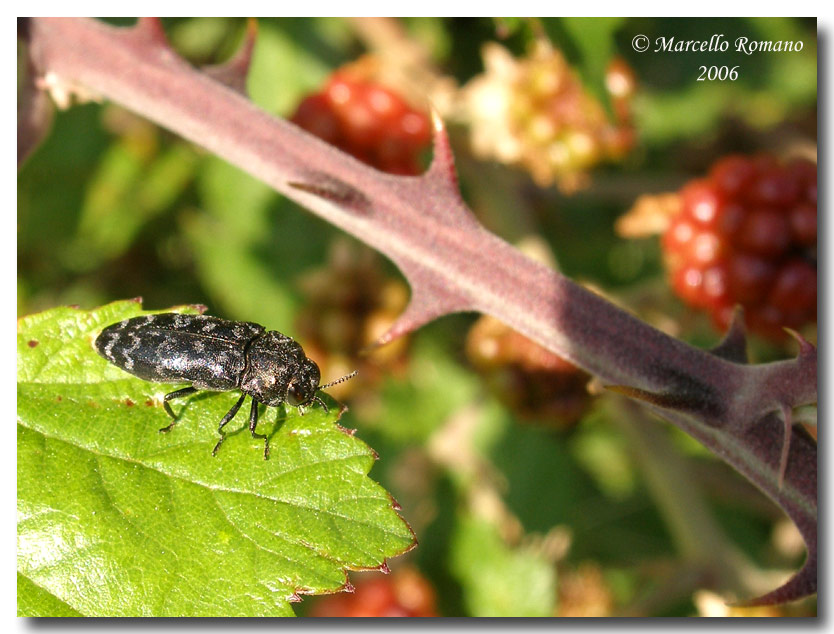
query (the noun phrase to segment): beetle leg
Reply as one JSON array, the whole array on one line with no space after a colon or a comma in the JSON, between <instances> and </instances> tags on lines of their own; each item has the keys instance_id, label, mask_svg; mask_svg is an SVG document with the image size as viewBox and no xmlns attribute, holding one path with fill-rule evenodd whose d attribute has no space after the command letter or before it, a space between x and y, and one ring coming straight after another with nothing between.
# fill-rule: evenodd
<instances>
[{"instance_id":1,"label":"beetle leg","mask_svg":"<svg viewBox=\"0 0 834 634\"><path fill-rule=\"evenodd\" d=\"M168 401L175 398L179 398L198 391L197 388L191 387L186 387L166 394L163 401L163 406L168 415L173 419L173 422L169 425L159 430L161 432L169 432L177 422L177 418L171 409Z\"/></svg>"},{"instance_id":2,"label":"beetle leg","mask_svg":"<svg viewBox=\"0 0 834 634\"><path fill-rule=\"evenodd\" d=\"M252 401L252 405L250 413L249 428L253 438L264 438L264 460L267 460L269 455L269 440L267 435L263 434L259 434L255 432L258 419L258 403L253 397Z\"/></svg>"},{"instance_id":3,"label":"beetle leg","mask_svg":"<svg viewBox=\"0 0 834 634\"><path fill-rule=\"evenodd\" d=\"M325 411L325 413L329 413L329 410L326 404L318 396L314 396L313 401L319 403Z\"/></svg>"},{"instance_id":4,"label":"beetle leg","mask_svg":"<svg viewBox=\"0 0 834 634\"><path fill-rule=\"evenodd\" d=\"M223 427L237 414L246 396L245 392L220 421L218 428L218 432L221 436L219 440L212 451L212 455L215 455L226 436L222 431Z\"/></svg>"}]
</instances>

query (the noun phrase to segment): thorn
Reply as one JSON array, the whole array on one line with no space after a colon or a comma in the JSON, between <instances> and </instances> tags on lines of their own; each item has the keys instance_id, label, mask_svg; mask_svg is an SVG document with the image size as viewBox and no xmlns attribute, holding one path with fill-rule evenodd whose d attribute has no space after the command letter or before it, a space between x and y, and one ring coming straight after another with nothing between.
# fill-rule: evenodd
<instances>
[{"instance_id":1,"label":"thorn","mask_svg":"<svg viewBox=\"0 0 834 634\"><path fill-rule=\"evenodd\" d=\"M729 606L748 607L772 605L794 601L817 593L817 555L815 543L811 544L806 540L808 547L808 556L802 568L781 586L762 596L728 603Z\"/></svg>"},{"instance_id":2,"label":"thorn","mask_svg":"<svg viewBox=\"0 0 834 634\"><path fill-rule=\"evenodd\" d=\"M378 567L378 570L382 573L386 575L390 574L390 569L388 566L386 561L382 561L384 562Z\"/></svg>"},{"instance_id":3,"label":"thorn","mask_svg":"<svg viewBox=\"0 0 834 634\"><path fill-rule=\"evenodd\" d=\"M458 180L454 163L454 157L446 128L438 111L434 106L430 106L433 129L433 157L430 166L423 176L435 180L439 180L450 185L455 192L459 192Z\"/></svg>"},{"instance_id":4,"label":"thorn","mask_svg":"<svg viewBox=\"0 0 834 634\"><path fill-rule=\"evenodd\" d=\"M402 336L408 333L399 329L395 329L393 326L376 340L362 347L358 352L360 357L366 357L373 353L375 350L384 346L401 336Z\"/></svg>"},{"instance_id":5,"label":"thorn","mask_svg":"<svg viewBox=\"0 0 834 634\"><path fill-rule=\"evenodd\" d=\"M799 333L791 328L783 327L783 330L799 342L799 358L807 357L806 358L812 355L816 358L816 347L812 344Z\"/></svg>"},{"instance_id":6,"label":"thorn","mask_svg":"<svg viewBox=\"0 0 834 634\"><path fill-rule=\"evenodd\" d=\"M258 30L258 24L256 19L250 17L247 21L246 32L242 43L236 53L224 63L215 65L204 66L202 70L205 74L243 95L247 95L246 83Z\"/></svg>"},{"instance_id":7,"label":"thorn","mask_svg":"<svg viewBox=\"0 0 834 634\"><path fill-rule=\"evenodd\" d=\"M299 603L302 601L302 597L294 591L288 598L287 596L287 601L290 603Z\"/></svg>"},{"instance_id":8,"label":"thorn","mask_svg":"<svg viewBox=\"0 0 834 634\"><path fill-rule=\"evenodd\" d=\"M140 17L132 29L132 32L136 38L145 40L149 43L167 48L170 48L170 46L161 21L159 17Z\"/></svg>"},{"instance_id":9,"label":"thorn","mask_svg":"<svg viewBox=\"0 0 834 634\"><path fill-rule=\"evenodd\" d=\"M342 588L342 591L348 593L354 593L355 591L355 585L354 587L348 578Z\"/></svg>"},{"instance_id":10,"label":"thorn","mask_svg":"<svg viewBox=\"0 0 834 634\"><path fill-rule=\"evenodd\" d=\"M446 128L437 110L431 105L431 114L434 132L433 137L433 159L428 169L416 182L420 188L428 190L440 197L447 197L449 204L432 208L427 211L439 221L445 224L457 227L465 226L470 227L480 227L480 222L461 196L453 154Z\"/></svg>"},{"instance_id":11,"label":"thorn","mask_svg":"<svg viewBox=\"0 0 834 634\"><path fill-rule=\"evenodd\" d=\"M746 330L744 324L744 318L743 309L739 304L734 307L731 323L721 342L711 350L711 353L726 360L738 363L748 363L746 345Z\"/></svg>"},{"instance_id":12,"label":"thorn","mask_svg":"<svg viewBox=\"0 0 834 634\"><path fill-rule=\"evenodd\" d=\"M415 311L410 310L411 304L405 310L392 326L375 341L363 347L360 353L364 356L368 355L376 349L386 345L396 339L407 334L418 327L417 320L408 314Z\"/></svg>"},{"instance_id":13,"label":"thorn","mask_svg":"<svg viewBox=\"0 0 834 634\"><path fill-rule=\"evenodd\" d=\"M388 330L375 341L363 347L361 352L364 356L369 354L378 348L388 344L400 337L407 335L431 319L422 319L416 317L417 311L411 311L407 308L405 312L400 317Z\"/></svg>"},{"instance_id":14,"label":"thorn","mask_svg":"<svg viewBox=\"0 0 834 634\"><path fill-rule=\"evenodd\" d=\"M425 271L418 270L403 270L403 272L412 283L412 295L407 307L391 327L374 342L364 347L362 353L367 354L399 337L404 336L439 317L454 313L475 310L465 298L430 283L425 284L426 290L422 290L424 286L415 286L413 280L425 278Z\"/></svg>"},{"instance_id":15,"label":"thorn","mask_svg":"<svg viewBox=\"0 0 834 634\"><path fill-rule=\"evenodd\" d=\"M781 451L779 467L778 488L782 490L789 454L792 429L792 409L787 405L783 404L781 407L784 425L784 436Z\"/></svg>"}]
</instances>

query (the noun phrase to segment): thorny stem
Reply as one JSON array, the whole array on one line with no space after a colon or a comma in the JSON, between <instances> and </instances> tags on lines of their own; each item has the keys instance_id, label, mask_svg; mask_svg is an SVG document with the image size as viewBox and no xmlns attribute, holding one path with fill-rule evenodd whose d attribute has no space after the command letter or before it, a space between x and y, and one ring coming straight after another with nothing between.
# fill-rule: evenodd
<instances>
[{"instance_id":1,"label":"thorny stem","mask_svg":"<svg viewBox=\"0 0 834 634\"><path fill-rule=\"evenodd\" d=\"M719 355L695 349L658 331L545 266L533 261L482 227L459 195L451 150L443 126L436 120L434 162L422 177L389 176L364 165L296 127L257 108L246 97L209 76L190 67L168 45L158 21L143 18L134 29L115 28L87 18L31 18L28 31L29 51L36 71L65 87L83 87L121 104L217 154L323 218L384 253L397 264L410 283L413 295L406 311L382 341L389 341L440 316L459 311L477 311L490 314L557 354L592 373L621 392L648 402L651 409L688 433L744 474L787 512L800 529L809 551L804 568L787 584L756 601L765 603L791 600L816 592L816 444L800 430L784 428L778 412L816 401L816 349L802 340L797 360L750 366L739 356L737 340ZM783 481L780 466L784 446L788 447Z\"/></svg>"}]
</instances>

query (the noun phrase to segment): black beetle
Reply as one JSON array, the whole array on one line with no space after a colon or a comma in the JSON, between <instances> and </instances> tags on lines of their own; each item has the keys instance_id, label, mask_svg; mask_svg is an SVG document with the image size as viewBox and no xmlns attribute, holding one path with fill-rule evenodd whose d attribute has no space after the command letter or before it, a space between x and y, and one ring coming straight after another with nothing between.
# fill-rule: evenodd
<instances>
[{"instance_id":1,"label":"black beetle","mask_svg":"<svg viewBox=\"0 0 834 634\"><path fill-rule=\"evenodd\" d=\"M255 433L258 416L258 403L275 407L286 402L303 410L304 405L316 402L327 408L316 392L354 377L355 372L320 387L320 372L317 364L306 356L301 346L291 338L277 331L268 331L262 326L251 322L231 321L205 315L163 313L130 318L104 328L95 341L95 348L100 355L120 368L144 380L166 383L191 382L191 386L165 394L163 405L173 422L159 431L168 432L178 422L168 402L200 390L221 391L241 390L242 395L220 422L218 429L221 437L212 451L214 456L225 438L223 428L237 413L247 395L253 397L248 426L253 438L264 438L264 460L269 456L268 436Z\"/></svg>"}]
</instances>

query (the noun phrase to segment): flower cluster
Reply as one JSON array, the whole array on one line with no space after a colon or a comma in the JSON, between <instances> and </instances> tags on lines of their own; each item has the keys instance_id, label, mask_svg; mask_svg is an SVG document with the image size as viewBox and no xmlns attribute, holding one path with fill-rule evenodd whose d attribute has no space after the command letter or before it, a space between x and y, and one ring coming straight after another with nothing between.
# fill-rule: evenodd
<instances>
[{"instance_id":1,"label":"flower cluster","mask_svg":"<svg viewBox=\"0 0 834 634\"><path fill-rule=\"evenodd\" d=\"M601 103L589 93L560 52L544 42L539 42L530 56L517 60L502 46L492 43L485 46L483 53L486 72L470 81L465 90L465 115L470 125L473 151L479 156L510 164L520 164L529 170L538 185L547 186L555 181L563 191L571 192L587 184L587 170L602 161L622 157L633 146L634 134L630 122L630 103L635 87L635 80L630 68L620 58L611 62L606 77L606 86L609 92L615 121L611 120Z\"/></svg>"}]
</instances>

